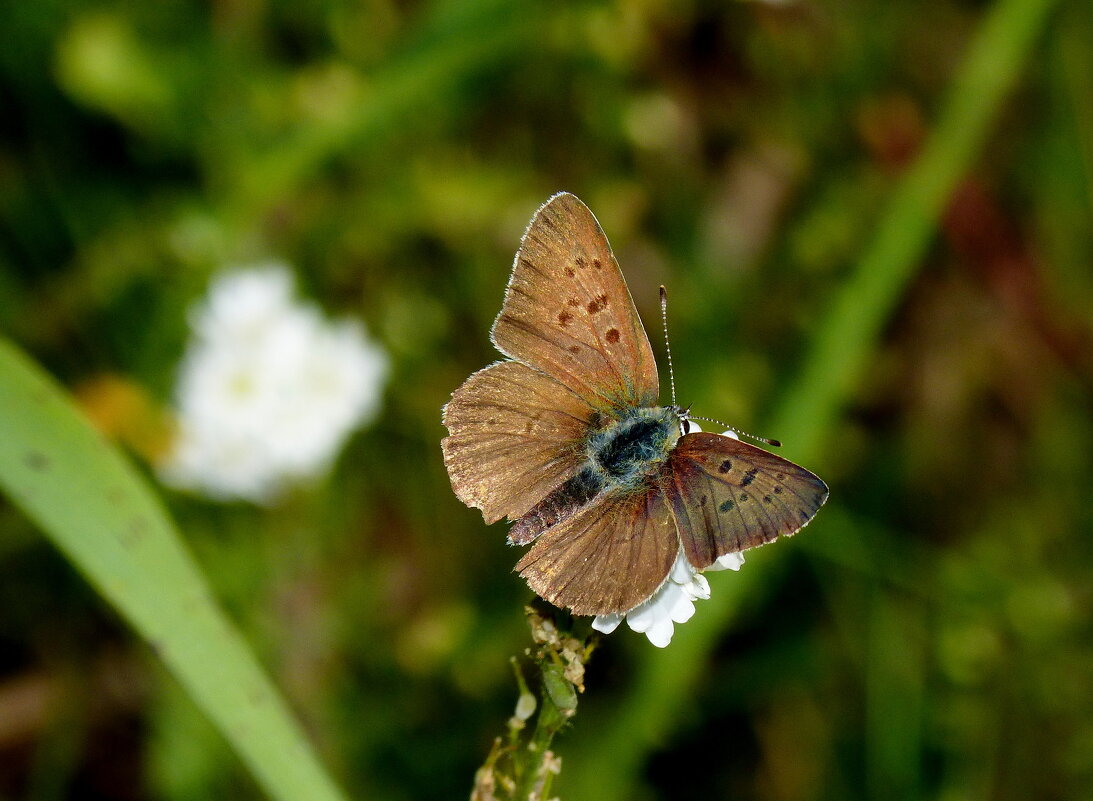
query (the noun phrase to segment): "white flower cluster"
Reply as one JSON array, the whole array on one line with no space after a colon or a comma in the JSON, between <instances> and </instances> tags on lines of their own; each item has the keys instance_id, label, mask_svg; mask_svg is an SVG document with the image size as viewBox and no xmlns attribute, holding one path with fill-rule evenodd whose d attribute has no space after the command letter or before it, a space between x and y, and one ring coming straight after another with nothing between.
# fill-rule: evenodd
<instances>
[{"instance_id":1,"label":"white flower cluster","mask_svg":"<svg viewBox=\"0 0 1093 801\"><path fill-rule=\"evenodd\" d=\"M710 599L710 588L707 579L690 564L681 548L667 580L651 597L628 612L597 616L591 626L604 634L612 633L625 618L629 627L636 632L645 634L653 645L662 648L669 644L674 633L674 625L684 623L690 619L696 611L694 601ZM730 553L721 557L705 569L712 571L728 569L739 570L745 561L742 553Z\"/></svg>"},{"instance_id":2,"label":"white flower cluster","mask_svg":"<svg viewBox=\"0 0 1093 801\"><path fill-rule=\"evenodd\" d=\"M592 624L593 628L605 634L613 632L625 618L629 627L635 632L644 633L654 646L664 648L669 644L674 633L674 625L687 622L695 614L694 600L706 600L710 598L710 586L705 576L688 561L682 547L667 579L653 595L629 611L596 616ZM738 571L745 561L742 553L730 553L722 556L704 570L715 571L729 569ZM690 422L690 431L702 431L696 423ZM738 439L736 432L726 431L723 435Z\"/></svg>"},{"instance_id":3,"label":"white flower cluster","mask_svg":"<svg viewBox=\"0 0 1093 801\"><path fill-rule=\"evenodd\" d=\"M290 269L276 263L229 271L214 280L206 298L190 310L191 339L179 371L176 389L178 429L174 447L159 470L164 482L223 500L243 499L266 504L288 485L319 474L328 469L348 434L376 414L388 365L385 353L366 338L362 325L355 321L329 322L315 305L297 300Z\"/></svg>"}]
</instances>

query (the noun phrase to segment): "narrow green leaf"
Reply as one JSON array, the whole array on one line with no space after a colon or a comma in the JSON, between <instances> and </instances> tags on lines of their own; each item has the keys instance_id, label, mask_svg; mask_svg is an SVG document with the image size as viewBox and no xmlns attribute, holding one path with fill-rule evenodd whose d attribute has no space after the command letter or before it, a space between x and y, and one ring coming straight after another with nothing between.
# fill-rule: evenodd
<instances>
[{"instance_id":1,"label":"narrow green leaf","mask_svg":"<svg viewBox=\"0 0 1093 801\"><path fill-rule=\"evenodd\" d=\"M86 421L59 386L12 343L0 339L0 486L151 646L238 753L270 796L281 801L341 801L344 797L322 769L285 704L232 624L218 607L201 572L162 507L135 469Z\"/></svg>"}]
</instances>

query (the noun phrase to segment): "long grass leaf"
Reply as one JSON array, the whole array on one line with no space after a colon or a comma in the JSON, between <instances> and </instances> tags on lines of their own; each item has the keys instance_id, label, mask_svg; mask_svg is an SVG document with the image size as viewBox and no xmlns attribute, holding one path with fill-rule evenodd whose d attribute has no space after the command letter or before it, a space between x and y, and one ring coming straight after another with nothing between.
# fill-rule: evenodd
<instances>
[{"instance_id":1,"label":"long grass leaf","mask_svg":"<svg viewBox=\"0 0 1093 801\"><path fill-rule=\"evenodd\" d=\"M63 390L45 372L9 341L0 340L0 487L151 646L238 753L268 795L281 801L341 801L343 796L319 764L285 704L238 633L215 602L202 573L154 494L131 464L86 421Z\"/></svg>"}]
</instances>

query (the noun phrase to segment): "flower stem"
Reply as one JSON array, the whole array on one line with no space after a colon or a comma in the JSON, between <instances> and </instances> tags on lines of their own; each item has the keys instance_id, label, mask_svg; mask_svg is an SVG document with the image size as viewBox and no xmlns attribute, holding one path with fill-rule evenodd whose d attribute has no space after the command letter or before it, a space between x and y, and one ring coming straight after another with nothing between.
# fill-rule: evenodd
<instances>
[{"instance_id":1,"label":"flower stem","mask_svg":"<svg viewBox=\"0 0 1093 801\"><path fill-rule=\"evenodd\" d=\"M538 647L534 653L527 651L538 669L541 680L538 699L530 690L518 660L512 659L513 670L520 693L513 716L508 720L508 738L497 737L482 767L477 771L471 801L544 801L548 798L553 778L561 771L561 759L551 749L554 737L575 714L578 696L583 690L584 667L595 645L596 637L590 629L582 639L560 631L552 613L543 613L529 607L526 611L533 639ZM528 721L537 709L538 713L534 729L525 741L524 730Z\"/></svg>"}]
</instances>

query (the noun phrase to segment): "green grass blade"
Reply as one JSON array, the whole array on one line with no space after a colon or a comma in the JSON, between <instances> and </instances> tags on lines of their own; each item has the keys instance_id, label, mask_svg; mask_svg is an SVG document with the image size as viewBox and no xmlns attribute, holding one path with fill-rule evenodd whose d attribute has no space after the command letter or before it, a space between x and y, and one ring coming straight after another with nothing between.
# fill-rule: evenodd
<instances>
[{"instance_id":1,"label":"green grass blade","mask_svg":"<svg viewBox=\"0 0 1093 801\"><path fill-rule=\"evenodd\" d=\"M162 507L135 469L89 425L59 386L14 345L0 339L0 485L88 580L149 643L245 762L268 795L281 801L341 801L344 797L322 769L285 704L234 627L213 600L205 579Z\"/></svg>"},{"instance_id":2,"label":"green grass blade","mask_svg":"<svg viewBox=\"0 0 1093 801\"><path fill-rule=\"evenodd\" d=\"M785 395L771 426L805 458L813 458L867 363L881 329L919 265L954 186L972 164L1000 104L1019 75L1021 65L1057 0L1001 0L984 20L951 87L934 130L917 162L900 183L873 241L860 260L850 280L844 286L813 341L800 376Z\"/></svg>"},{"instance_id":3,"label":"green grass blade","mask_svg":"<svg viewBox=\"0 0 1093 801\"><path fill-rule=\"evenodd\" d=\"M881 329L915 271L952 189L969 167L1002 100L1019 75L1021 66L1057 0L1000 0L984 18L921 155L899 185L874 238L836 298L812 344L802 373L790 388L770 423L762 426L787 443L786 457L813 462L869 359ZM678 630L670 647L643 655L626 701L602 728L577 728L566 753L571 755L560 779L560 793L575 800L611 801L635 797L633 787L646 754L666 739L695 685L715 643L739 609L742 599L759 597L782 559L779 549L771 549L755 559L763 562L717 583L712 600L702 604L694 618Z\"/></svg>"}]
</instances>

